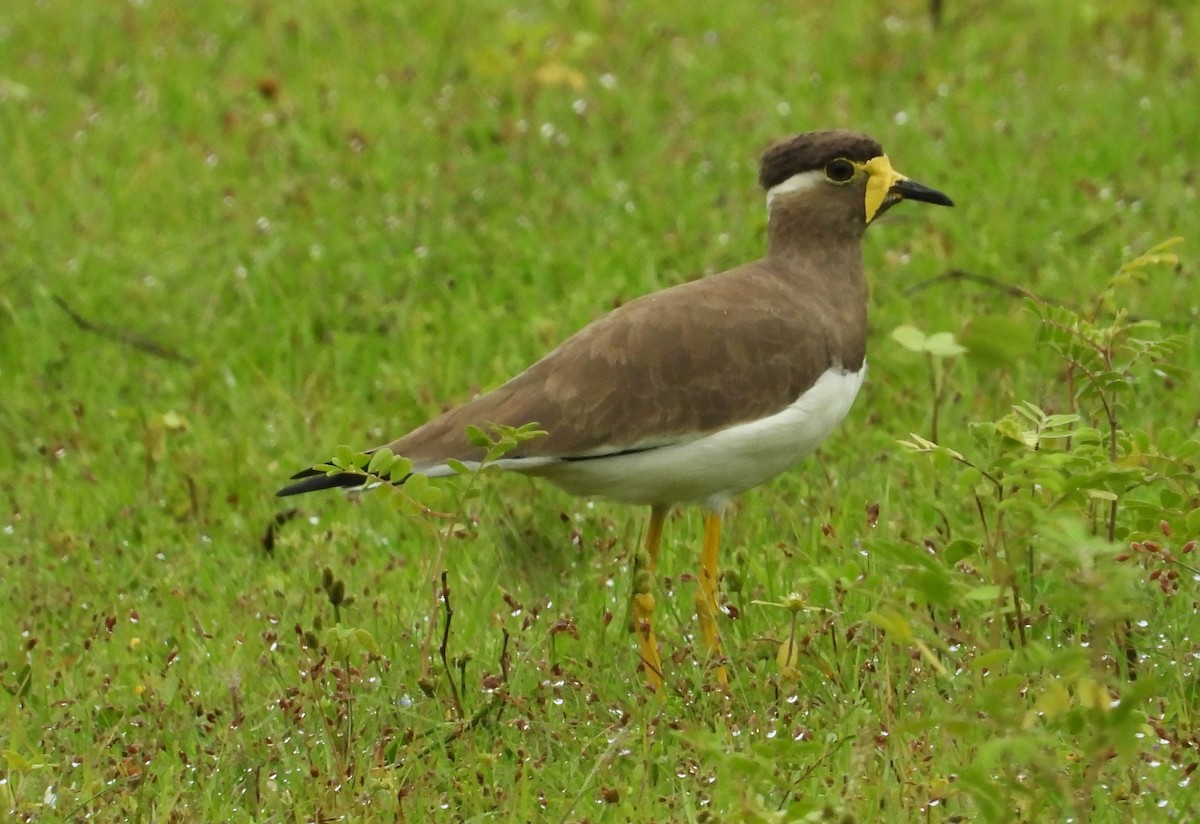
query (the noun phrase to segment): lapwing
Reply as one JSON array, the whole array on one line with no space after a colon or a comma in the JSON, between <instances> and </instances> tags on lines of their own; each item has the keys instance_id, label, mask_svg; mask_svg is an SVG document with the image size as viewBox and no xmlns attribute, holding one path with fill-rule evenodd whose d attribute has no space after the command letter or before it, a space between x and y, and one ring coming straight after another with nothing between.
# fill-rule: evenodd
<instances>
[{"instance_id":1,"label":"lapwing","mask_svg":"<svg viewBox=\"0 0 1200 824\"><path fill-rule=\"evenodd\" d=\"M766 194L768 217L765 255L759 260L643 296L597 318L508 382L438 416L385 446L412 462L413 471L432 477L454 474L453 462L478 467L484 451L467 440L469 426L538 424L546 436L525 441L495 462L501 468L547 479L571 493L649 506L650 521L635 569L643 581L653 581L665 518L673 505L697 504L704 508L701 561L695 603L704 646L720 683L727 682L718 625L718 553L723 512L733 497L784 472L814 450L848 413L866 374L868 286L863 264L862 239L866 228L902 199L951 206L950 197L897 173L878 142L862 133L834 130L803 133L773 144L762 156L758 180ZM663 671L653 625L654 587L635 585L630 611L649 685L663 689ZM313 469L299 471L279 496L364 484L364 474Z\"/></svg>"}]
</instances>

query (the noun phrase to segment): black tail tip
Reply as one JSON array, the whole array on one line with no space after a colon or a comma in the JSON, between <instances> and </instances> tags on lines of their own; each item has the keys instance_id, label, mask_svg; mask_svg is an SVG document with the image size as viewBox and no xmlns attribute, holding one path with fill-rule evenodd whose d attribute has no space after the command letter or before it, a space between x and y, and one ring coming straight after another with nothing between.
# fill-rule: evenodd
<instances>
[{"instance_id":1,"label":"black tail tip","mask_svg":"<svg viewBox=\"0 0 1200 824\"><path fill-rule=\"evenodd\" d=\"M299 482L287 486L275 492L277 497L285 497L330 489L343 488L351 488L364 485L368 480L365 475L354 473L340 473L329 475L314 468L310 468L297 473L291 479Z\"/></svg>"}]
</instances>

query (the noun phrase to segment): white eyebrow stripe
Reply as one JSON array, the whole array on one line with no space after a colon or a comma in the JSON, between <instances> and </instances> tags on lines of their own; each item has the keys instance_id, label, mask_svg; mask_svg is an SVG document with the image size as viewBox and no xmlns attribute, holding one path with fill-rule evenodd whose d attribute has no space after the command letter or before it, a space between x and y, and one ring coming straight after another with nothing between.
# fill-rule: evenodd
<instances>
[{"instance_id":1,"label":"white eyebrow stripe","mask_svg":"<svg viewBox=\"0 0 1200 824\"><path fill-rule=\"evenodd\" d=\"M780 195L813 189L824 180L824 173L820 170L815 169L798 173L771 187L767 192L767 205L768 211L774 199Z\"/></svg>"}]
</instances>

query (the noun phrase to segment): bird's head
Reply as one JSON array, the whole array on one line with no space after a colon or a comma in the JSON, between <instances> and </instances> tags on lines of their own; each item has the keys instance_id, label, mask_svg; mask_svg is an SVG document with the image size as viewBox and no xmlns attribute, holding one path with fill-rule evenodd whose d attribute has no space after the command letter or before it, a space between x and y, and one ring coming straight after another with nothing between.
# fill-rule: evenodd
<instances>
[{"instance_id":1,"label":"bird's head","mask_svg":"<svg viewBox=\"0 0 1200 824\"><path fill-rule=\"evenodd\" d=\"M905 199L947 206L954 205L945 194L912 180L895 170L878 142L864 134L847 131L820 131L800 134L774 144L762 156L759 180L767 194L768 212L773 215L779 209L804 217L803 223L812 226L825 222L842 221L859 232L898 202Z\"/></svg>"}]
</instances>

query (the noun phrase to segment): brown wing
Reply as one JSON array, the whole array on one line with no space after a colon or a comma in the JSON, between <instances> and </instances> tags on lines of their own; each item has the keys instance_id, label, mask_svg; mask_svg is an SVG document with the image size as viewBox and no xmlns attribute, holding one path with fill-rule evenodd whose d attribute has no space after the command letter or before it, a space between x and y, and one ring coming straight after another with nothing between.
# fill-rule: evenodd
<instances>
[{"instance_id":1,"label":"brown wing","mask_svg":"<svg viewBox=\"0 0 1200 824\"><path fill-rule=\"evenodd\" d=\"M482 455L465 441L466 426L496 423L516 426L536 421L549 435L524 443L508 457L580 457L672 443L777 412L789 405L835 363L856 371L863 361L864 298L847 317L818 296L830 291L813 273L781 270L759 261L719 275L676 286L632 301L585 327L533 365L498 388L440 416L387 446L422 468L453 458L476 461Z\"/></svg>"}]
</instances>

